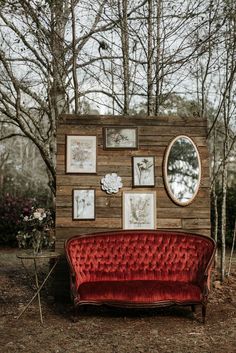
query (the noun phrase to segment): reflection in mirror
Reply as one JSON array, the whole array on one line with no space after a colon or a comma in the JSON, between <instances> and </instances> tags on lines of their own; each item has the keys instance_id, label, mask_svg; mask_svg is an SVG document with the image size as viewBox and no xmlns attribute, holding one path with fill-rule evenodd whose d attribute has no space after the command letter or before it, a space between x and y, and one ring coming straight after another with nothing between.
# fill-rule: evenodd
<instances>
[{"instance_id":1,"label":"reflection in mirror","mask_svg":"<svg viewBox=\"0 0 236 353\"><path fill-rule=\"evenodd\" d=\"M167 150L165 158L164 171L165 176L164 177L166 187L169 194L173 201L180 205L185 206L192 202L198 191L201 177L201 167L199 154L197 149L193 141L189 137L185 136L178 136L171 142Z\"/></svg>"}]
</instances>

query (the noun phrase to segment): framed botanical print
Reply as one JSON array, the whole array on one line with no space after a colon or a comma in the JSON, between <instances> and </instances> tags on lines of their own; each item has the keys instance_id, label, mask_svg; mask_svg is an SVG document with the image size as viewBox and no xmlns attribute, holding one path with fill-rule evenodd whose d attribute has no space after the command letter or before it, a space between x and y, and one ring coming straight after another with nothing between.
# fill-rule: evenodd
<instances>
[{"instance_id":1,"label":"framed botanical print","mask_svg":"<svg viewBox=\"0 0 236 353\"><path fill-rule=\"evenodd\" d=\"M104 149L137 149L138 147L138 132L137 127L107 127L103 128L103 143Z\"/></svg>"},{"instance_id":2,"label":"framed botanical print","mask_svg":"<svg viewBox=\"0 0 236 353\"><path fill-rule=\"evenodd\" d=\"M94 220L95 218L95 189L74 189L73 192L73 201L72 199L73 205L73 220Z\"/></svg>"},{"instance_id":3,"label":"framed botanical print","mask_svg":"<svg viewBox=\"0 0 236 353\"><path fill-rule=\"evenodd\" d=\"M123 229L156 229L156 191L146 191L148 192L140 191L124 191L123 194Z\"/></svg>"},{"instance_id":4,"label":"framed botanical print","mask_svg":"<svg viewBox=\"0 0 236 353\"><path fill-rule=\"evenodd\" d=\"M66 135L66 173L96 173L97 142L95 141L97 140L96 136L72 135Z\"/></svg>"},{"instance_id":5,"label":"framed botanical print","mask_svg":"<svg viewBox=\"0 0 236 353\"><path fill-rule=\"evenodd\" d=\"M153 156L134 156L132 159L133 182L133 186L136 187L150 187L155 186L155 157Z\"/></svg>"}]
</instances>

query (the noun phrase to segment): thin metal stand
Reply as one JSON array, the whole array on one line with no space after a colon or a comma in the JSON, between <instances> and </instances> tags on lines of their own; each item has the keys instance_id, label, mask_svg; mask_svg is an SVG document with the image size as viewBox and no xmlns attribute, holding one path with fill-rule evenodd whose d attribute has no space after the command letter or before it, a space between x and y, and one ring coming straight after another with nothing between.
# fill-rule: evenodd
<instances>
[{"instance_id":1,"label":"thin metal stand","mask_svg":"<svg viewBox=\"0 0 236 353\"><path fill-rule=\"evenodd\" d=\"M52 253L51 252L50 256L46 254L40 255L34 255L36 256L24 254L22 255L17 255L21 260L24 259L29 259L33 260L34 264L34 272L36 288L36 292L27 304L16 318L18 320L27 309L36 297L38 298L38 303L40 319L40 320L43 325L43 319L41 301L40 293L45 284L56 266L59 260L60 254ZM46 258L50 259L51 258L55 259L55 261L53 265L43 281L39 286L37 260L42 258Z\"/></svg>"}]
</instances>

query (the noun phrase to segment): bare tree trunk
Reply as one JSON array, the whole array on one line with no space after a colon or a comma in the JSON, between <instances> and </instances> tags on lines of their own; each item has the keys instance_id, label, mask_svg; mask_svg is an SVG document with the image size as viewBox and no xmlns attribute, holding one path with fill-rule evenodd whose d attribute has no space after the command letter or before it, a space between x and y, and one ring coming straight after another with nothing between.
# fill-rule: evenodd
<instances>
[{"instance_id":1,"label":"bare tree trunk","mask_svg":"<svg viewBox=\"0 0 236 353\"><path fill-rule=\"evenodd\" d=\"M65 15L64 1L54 0L51 6L51 38L52 60L52 73L53 79L52 88L50 94L51 122L51 131L53 132L51 136L50 146L51 154L54 158L53 164L55 167L56 159L56 123L59 118L60 114L67 112L69 109L66 103L66 93L65 84L66 80L64 39L65 29L66 22ZM49 183L52 190L55 190L56 180L55 173L52 180L49 173L50 182Z\"/></svg>"},{"instance_id":2,"label":"bare tree trunk","mask_svg":"<svg viewBox=\"0 0 236 353\"><path fill-rule=\"evenodd\" d=\"M228 166L228 153L229 131L229 119L230 121L229 113L229 109L232 84L230 83L228 93L224 102L224 110L223 114L224 120L224 131L225 135L223 145L223 152L222 175L222 197L221 220L221 239L222 243L221 254L221 280L223 283L225 276L225 266L226 244L226 212L227 192L227 188ZM228 81L228 72L226 72L226 78Z\"/></svg>"},{"instance_id":3,"label":"bare tree trunk","mask_svg":"<svg viewBox=\"0 0 236 353\"><path fill-rule=\"evenodd\" d=\"M147 47L148 52L147 71L147 114L152 116L153 112L153 77L152 72L153 52L153 0L148 0L148 49Z\"/></svg>"},{"instance_id":4,"label":"bare tree trunk","mask_svg":"<svg viewBox=\"0 0 236 353\"><path fill-rule=\"evenodd\" d=\"M157 0L157 8L156 27L157 34L156 43L156 70L155 74L156 82L155 103L155 115L158 115L160 107L160 102L161 84L160 80L161 72L161 20L162 4L162 0Z\"/></svg>"},{"instance_id":5,"label":"bare tree trunk","mask_svg":"<svg viewBox=\"0 0 236 353\"><path fill-rule=\"evenodd\" d=\"M212 180L214 180L213 185L213 193L212 191L214 206L214 239L217 246L218 240L218 226L219 222L218 221L219 217L218 210L218 200L216 188L217 184L217 180L216 175L217 169L216 158L217 160L216 141L216 128L214 132L213 149L213 171ZM215 259L216 267L217 269L218 257L218 247L216 247Z\"/></svg>"},{"instance_id":6,"label":"bare tree trunk","mask_svg":"<svg viewBox=\"0 0 236 353\"><path fill-rule=\"evenodd\" d=\"M227 275L228 277L230 274L231 269L233 254L235 245L236 233L236 220L235 218L235 222L234 229L233 238L231 250L229 261L229 263Z\"/></svg>"},{"instance_id":7,"label":"bare tree trunk","mask_svg":"<svg viewBox=\"0 0 236 353\"><path fill-rule=\"evenodd\" d=\"M115 112L115 77L114 79L115 66L113 56L113 47L114 43L113 38L113 33L112 35L111 52L111 58L112 56L111 63L111 85L112 101L112 113L114 116Z\"/></svg>"},{"instance_id":8,"label":"bare tree trunk","mask_svg":"<svg viewBox=\"0 0 236 353\"><path fill-rule=\"evenodd\" d=\"M223 164L222 181L222 197L221 226L221 274L221 280L223 283L225 276L225 263L226 245L226 241L225 243L226 235L226 207L227 187L227 163L225 160Z\"/></svg>"},{"instance_id":9,"label":"bare tree trunk","mask_svg":"<svg viewBox=\"0 0 236 353\"><path fill-rule=\"evenodd\" d=\"M65 59L64 37L66 21L65 16L64 1L54 0L52 3L52 19L51 17L52 25L51 24L52 31L51 35L52 56L53 54L52 60L53 82L52 90L51 94L52 106L53 111L55 115L55 121L58 119L59 115L69 110L66 103L65 78L66 80Z\"/></svg>"},{"instance_id":10,"label":"bare tree trunk","mask_svg":"<svg viewBox=\"0 0 236 353\"><path fill-rule=\"evenodd\" d=\"M72 48L73 58L72 71L73 75L74 91L74 110L75 114L78 114L80 109L79 108L79 89L77 73L77 50L76 45L77 41L76 36L76 27L75 8L75 0L71 0L71 6L72 26Z\"/></svg>"},{"instance_id":11,"label":"bare tree trunk","mask_svg":"<svg viewBox=\"0 0 236 353\"><path fill-rule=\"evenodd\" d=\"M218 241L218 216L219 218L218 211L218 206L217 204L218 200L216 192L216 184L215 182L213 188L213 192L214 210L214 239L217 245ZM215 258L215 262L217 266L218 256L218 246L216 249Z\"/></svg>"},{"instance_id":12,"label":"bare tree trunk","mask_svg":"<svg viewBox=\"0 0 236 353\"><path fill-rule=\"evenodd\" d=\"M229 103L228 98L230 97L231 89L231 84L229 87L228 93L225 100L223 105L224 109L223 113L224 123L224 131L225 135L223 145L223 152L222 175L222 197L221 220L221 240L222 244L221 251L221 279L222 283L224 281L225 273L225 262L226 244L225 239L226 241L226 212L227 190L227 186L228 166L228 162L227 158L228 154L228 149L229 127ZM228 80L228 72L226 72L226 80ZM228 68L228 63L227 66Z\"/></svg>"},{"instance_id":13,"label":"bare tree trunk","mask_svg":"<svg viewBox=\"0 0 236 353\"><path fill-rule=\"evenodd\" d=\"M201 87L201 117L204 118L206 117L206 84L207 78L209 74L210 65L212 56L212 42L211 38L212 28L212 20L211 5L209 8L208 33L208 40L207 47L208 45L207 52L207 60L205 66L205 71L203 74L202 82Z\"/></svg>"},{"instance_id":14,"label":"bare tree trunk","mask_svg":"<svg viewBox=\"0 0 236 353\"><path fill-rule=\"evenodd\" d=\"M120 0L119 0L118 4L120 17L121 19L121 41L122 45L123 65L123 78L124 100L124 104L123 111L124 115L129 115L129 88L130 82L129 61L129 40L128 19L128 0L123 0L121 1L122 5L122 10L120 7Z\"/></svg>"}]
</instances>

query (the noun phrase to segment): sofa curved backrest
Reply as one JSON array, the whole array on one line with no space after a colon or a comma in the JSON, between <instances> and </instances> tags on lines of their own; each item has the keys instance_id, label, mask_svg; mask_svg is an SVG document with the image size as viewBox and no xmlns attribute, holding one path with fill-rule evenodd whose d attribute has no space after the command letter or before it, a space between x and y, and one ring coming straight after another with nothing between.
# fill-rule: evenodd
<instances>
[{"instance_id":1,"label":"sofa curved backrest","mask_svg":"<svg viewBox=\"0 0 236 353\"><path fill-rule=\"evenodd\" d=\"M212 261L215 248L215 242L209 237L182 232L154 230L121 230L87 235L75 236L67 240L65 244L65 250L72 273L74 273L77 287L84 282L99 281L149 280L176 281L198 283L202 280Z\"/></svg>"}]
</instances>

